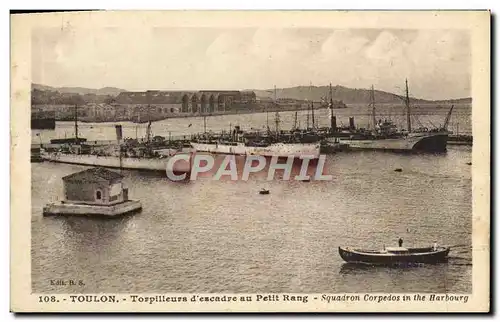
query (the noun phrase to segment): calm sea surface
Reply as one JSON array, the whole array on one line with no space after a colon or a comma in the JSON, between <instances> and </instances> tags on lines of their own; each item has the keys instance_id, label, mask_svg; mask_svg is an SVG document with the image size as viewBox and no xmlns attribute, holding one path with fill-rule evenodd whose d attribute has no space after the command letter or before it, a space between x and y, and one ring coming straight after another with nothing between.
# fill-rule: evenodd
<instances>
[{"instance_id":1,"label":"calm sea surface","mask_svg":"<svg viewBox=\"0 0 500 322\"><path fill-rule=\"evenodd\" d=\"M62 176L87 168L82 166L47 163L32 163L32 284L34 292L72 293L97 292L306 292L322 293L349 292L471 292L471 168L466 163L471 161L471 147L451 147L445 155L404 155L375 152L354 152L329 155L323 172L333 175L333 180L304 182L275 180L266 182L261 176L250 177L248 181L214 181L207 178L190 182L172 182L160 175L129 171L123 171L132 199L139 199L143 204L143 212L118 219L108 219L42 216L42 207L48 202L57 200L62 194ZM437 241L442 245L454 245L449 263L401 269L346 266L338 254L337 246L347 246L379 249L396 243L399 237L403 238L406 246L425 246ZM56 286L50 284L50 279L82 279L86 286ZM270 189L270 195L259 195L258 191L264 187ZM394 172L394 168L402 168L403 172Z\"/></svg>"}]
</instances>

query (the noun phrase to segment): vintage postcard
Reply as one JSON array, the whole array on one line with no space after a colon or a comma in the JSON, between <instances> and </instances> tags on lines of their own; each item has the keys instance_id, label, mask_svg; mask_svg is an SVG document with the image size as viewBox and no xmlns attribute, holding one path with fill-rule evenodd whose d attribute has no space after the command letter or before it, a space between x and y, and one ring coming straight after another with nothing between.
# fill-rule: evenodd
<instances>
[{"instance_id":1,"label":"vintage postcard","mask_svg":"<svg viewBox=\"0 0 500 322\"><path fill-rule=\"evenodd\" d=\"M20 14L11 15L11 312L489 312L490 303L490 11L127 11Z\"/></svg>"}]
</instances>

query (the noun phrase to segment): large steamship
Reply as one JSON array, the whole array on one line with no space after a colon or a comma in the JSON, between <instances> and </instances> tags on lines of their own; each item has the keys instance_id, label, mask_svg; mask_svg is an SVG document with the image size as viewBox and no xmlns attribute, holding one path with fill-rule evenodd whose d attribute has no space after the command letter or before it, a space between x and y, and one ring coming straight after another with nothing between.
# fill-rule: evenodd
<instances>
[{"instance_id":1,"label":"large steamship","mask_svg":"<svg viewBox=\"0 0 500 322\"><path fill-rule=\"evenodd\" d=\"M217 154L227 154L247 156L252 155L258 155L266 157L276 157L280 158L293 157L306 157L311 159L315 159L319 158L320 152L320 142L301 142L300 138L283 134L279 135L254 133L245 133L237 126L230 135L224 136L207 136L193 139L190 144L196 151Z\"/></svg>"},{"instance_id":2,"label":"large steamship","mask_svg":"<svg viewBox=\"0 0 500 322\"><path fill-rule=\"evenodd\" d=\"M272 132L269 126L269 116L267 116L267 129L264 133L256 132L245 132L241 130L239 126L235 126L228 134L215 136L206 133L206 122L205 125L205 133L200 137L194 138L190 143L191 147L200 152L206 152L216 154L226 154L246 156L253 155L257 155L267 157L275 157L282 158L293 157L295 158L306 157L310 159L319 159L321 144L319 138L312 140L305 140L304 136L297 133L292 133L280 130L279 126L280 122L279 112L275 112L275 119L276 128ZM274 99L276 103L276 87L275 89Z\"/></svg>"},{"instance_id":3,"label":"large steamship","mask_svg":"<svg viewBox=\"0 0 500 322\"><path fill-rule=\"evenodd\" d=\"M336 125L331 126L335 128L334 134L326 140L332 141L336 140L348 145L350 149L356 149L379 150L409 152L417 151L434 152L445 152L447 148L447 144L449 132L447 129L453 108L451 107L446 117L443 127L433 129L423 128L412 130L410 99L408 93L408 83L406 80L406 94L405 101L407 121L407 130L401 130L390 120L376 120L376 115L374 94L374 90L372 86L370 107L372 107L372 122L373 126L371 130L353 130L337 131ZM332 114L330 119L334 120L335 118ZM332 124L336 122L332 120Z\"/></svg>"}]
</instances>

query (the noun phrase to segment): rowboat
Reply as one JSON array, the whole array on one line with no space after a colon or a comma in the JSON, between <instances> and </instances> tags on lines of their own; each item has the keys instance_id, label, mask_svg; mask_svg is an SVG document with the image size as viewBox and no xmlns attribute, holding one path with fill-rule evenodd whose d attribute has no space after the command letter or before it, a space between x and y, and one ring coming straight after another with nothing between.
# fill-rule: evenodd
<instances>
[{"instance_id":1,"label":"rowboat","mask_svg":"<svg viewBox=\"0 0 500 322\"><path fill-rule=\"evenodd\" d=\"M343 260L347 262L354 263L376 264L383 265L396 265L412 263L437 263L446 261L450 250L450 247L426 247L416 248L394 247L387 247L383 250L378 251L370 250L352 249L348 247L339 247L339 253Z\"/></svg>"},{"instance_id":2,"label":"rowboat","mask_svg":"<svg viewBox=\"0 0 500 322\"><path fill-rule=\"evenodd\" d=\"M266 195L269 194L269 190L263 188L259 191L259 195L260 194Z\"/></svg>"}]
</instances>

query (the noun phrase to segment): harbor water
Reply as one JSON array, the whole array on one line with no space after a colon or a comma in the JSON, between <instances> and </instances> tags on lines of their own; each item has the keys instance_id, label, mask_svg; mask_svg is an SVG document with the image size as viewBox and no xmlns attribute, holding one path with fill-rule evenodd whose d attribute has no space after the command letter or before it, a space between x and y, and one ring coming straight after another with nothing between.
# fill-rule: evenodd
<instances>
[{"instance_id":1,"label":"harbor water","mask_svg":"<svg viewBox=\"0 0 500 322\"><path fill-rule=\"evenodd\" d=\"M280 292L315 293L404 292L471 293L471 251L472 213L471 168L471 146L450 146L447 153L439 154L408 155L368 151L339 153L327 156L325 172L332 175L332 180L303 182L277 180L267 181L251 177L248 181L212 180L208 178L187 182L173 182L161 175L136 171L123 171L131 199L141 200L143 207L142 212L122 218L106 219L70 217L42 217L42 206L61 197L63 176L88 167L46 162L32 164L32 292L56 293L142 292L146 293L215 292L237 293ZM452 246L449 263L403 268L361 267L344 264L338 253L338 246L346 246L373 249L396 245L399 237L403 238L405 246L430 246L435 242ZM83 280L84 286L52 285L55 279ZM110 134L101 139L112 139L114 129L108 124ZM269 189L270 195L258 195L261 188ZM182 118L182 128L195 121ZM254 117L240 115L232 117Z\"/></svg>"}]
</instances>

